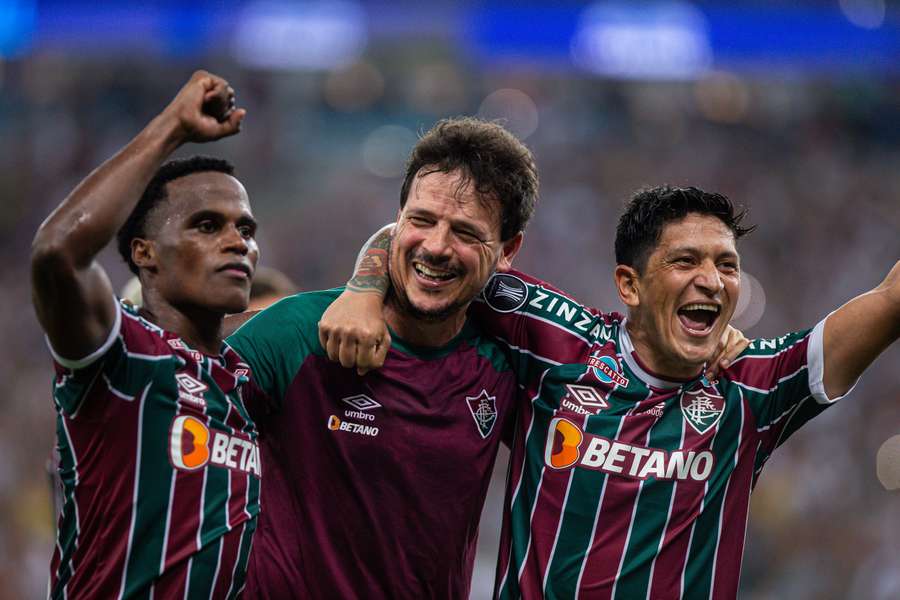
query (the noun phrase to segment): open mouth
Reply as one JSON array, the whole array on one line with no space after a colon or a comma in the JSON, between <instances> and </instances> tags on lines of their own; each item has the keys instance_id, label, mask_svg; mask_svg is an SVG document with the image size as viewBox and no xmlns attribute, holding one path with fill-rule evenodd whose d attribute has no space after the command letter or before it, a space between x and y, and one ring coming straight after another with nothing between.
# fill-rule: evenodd
<instances>
[{"instance_id":1,"label":"open mouth","mask_svg":"<svg viewBox=\"0 0 900 600\"><path fill-rule=\"evenodd\" d=\"M420 262L413 262L413 266L418 276L425 281L437 284L445 283L457 277L456 271L442 269L426 265Z\"/></svg>"},{"instance_id":2,"label":"open mouth","mask_svg":"<svg viewBox=\"0 0 900 600\"><path fill-rule=\"evenodd\" d=\"M707 303L690 303L678 309L677 313L679 320L685 329L692 335L706 335L711 331L721 311L721 307L715 304Z\"/></svg>"}]
</instances>

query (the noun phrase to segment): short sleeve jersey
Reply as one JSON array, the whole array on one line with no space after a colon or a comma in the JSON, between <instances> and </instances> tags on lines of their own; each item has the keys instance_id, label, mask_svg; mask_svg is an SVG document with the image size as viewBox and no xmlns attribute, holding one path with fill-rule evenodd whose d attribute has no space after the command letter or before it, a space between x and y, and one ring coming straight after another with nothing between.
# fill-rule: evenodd
<instances>
[{"instance_id":1,"label":"short sleeve jersey","mask_svg":"<svg viewBox=\"0 0 900 600\"><path fill-rule=\"evenodd\" d=\"M226 344L220 356L207 356L189 348L179 337L139 317L130 307L121 303L111 335L98 351L77 362L54 356L56 374L53 393L57 415L57 442L64 499L51 567L50 598L235 598L242 588L259 508L260 459L254 426L240 397L250 369Z\"/></svg>"},{"instance_id":2,"label":"short sleeve jersey","mask_svg":"<svg viewBox=\"0 0 900 600\"><path fill-rule=\"evenodd\" d=\"M468 597L480 515L503 431L512 425L516 385L506 357L497 344L468 326L442 348L414 348L394 336L384 367L363 376L328 360L318 340L317 321L341 290L298 294L279 302L248 321L228 340L252 367L258 385L269 395L269 402L250 408L257 419L266 478L262 495L263 508L248 575L247 596L260 599L458 599Z\"/></svg>"},{"instance_id":3,"label":"short sleeve jersey","mask_svg":"<svg viewBox=\"0 0 900 600\"><path fill-rule=\"evenodd\" d=\"M522 403L513 444L496 586L498 598L677 598L730 599L736 597L751 489L770 452L797 428L832 403L823 392L822 323L814 329L753 342L716 383L701 377L686 381L665 380L644 369L632 346L624 316L588 309L550 286L521 273L495 274L473 312L480 326L509 348L529 401Z\"/></svg>"}]
</instances>

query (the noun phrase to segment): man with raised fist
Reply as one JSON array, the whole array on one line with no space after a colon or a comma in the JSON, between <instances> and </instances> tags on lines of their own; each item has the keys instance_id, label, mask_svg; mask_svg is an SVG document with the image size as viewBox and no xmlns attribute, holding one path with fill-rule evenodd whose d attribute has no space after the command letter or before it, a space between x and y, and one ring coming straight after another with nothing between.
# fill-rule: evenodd
<instances>
[{"instance_id":1,"label":"man with raised fist","mask_svg":"<svg viewBox=\"0 0 900 600\"><path fill-rule=\"evenodd\" d=\"M187 142L209 142L238 133L246 111L235 108L233 90L223 78L198 70L166 108L127 145L82 181L38 229L31 251L33 302L53 357L56 375L53 389L64 500L51 567L50 598L233 598L241 591L259 506L260 465L255 429L240 396L250 370L222 340L223 316L246 309L257 258L256 228L246 192L227 161L203 157L165 162L172 152ZM119 251L142 284L144 301L139 311L118 301L96 256L117 234Z\"/></svg>"}]
</instances>

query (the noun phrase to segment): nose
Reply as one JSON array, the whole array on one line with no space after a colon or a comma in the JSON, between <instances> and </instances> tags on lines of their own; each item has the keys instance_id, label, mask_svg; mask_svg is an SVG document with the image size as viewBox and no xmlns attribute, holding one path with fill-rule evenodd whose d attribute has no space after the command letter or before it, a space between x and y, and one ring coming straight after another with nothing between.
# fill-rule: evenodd
<instances>
[{"instance_id":1,"label":"nose","mask_svg":"<svg viewBox=\"0 0 900 600\"><path fill-rule=\"evenodd\" d=\"M247 255L249 251L250 247L248 240L241 233L238 227L234 225L230 225L223 229L223 250L227 252L234 252L242 256Z\"/></svg>"},{"instance_id":2,"label":"nose","mask_svg":"<svg viewBox=\"0 0 900 600\"><path fill-rule=\"evenodd\" d=\"M695 285L711 295L721 292L724 288L724 283L721 274L713 261L709 260L703 260L700 265L696 276L694 280Z\"/></svg>"},{"instance_id":3,"label":"nose","mask_svg":"<svg viewBox=\"0 0 900 600\"><path fill-rule=\"evenodd\" d=\"M433 257L448 257L451 253L452 238L449 224L440 223L428 229L420 245L421 249Z\"/></svg>"}]
</instances>

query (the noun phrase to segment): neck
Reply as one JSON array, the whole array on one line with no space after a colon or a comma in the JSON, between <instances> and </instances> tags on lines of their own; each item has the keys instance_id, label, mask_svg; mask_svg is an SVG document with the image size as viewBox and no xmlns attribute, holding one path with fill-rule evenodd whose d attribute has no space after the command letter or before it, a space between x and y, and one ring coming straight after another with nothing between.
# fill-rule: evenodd
<instances>
[{"instance_id":1,"label":"neck","mask_svg":"<svg viewBox=\"0 0 900 600\"><path fill-rule=\"evenodd\" d=\"M221 350L224 314L207 309L195 307L177 307L161 299L152 291L145 288L143 298L144 303L140 310L141 315L156 325L179 336L190 346L205 354L214 356L219 354Z\"/></svg>"},{"instance_id":2,"label":"neck","mask_svg":"<svg viewBox=\"0 0 900 600\"><path fill-rule=\"evenodd\" d=\"M669 357L658 350L655 345L651 343L652 333L635 321L629 316L626 327L633 346L634 350L644 367L657 377L670 380L688 380L697 377L703 370L703 364L690 364L680 360L676 357Z\"/></svg>"},{"instance_id":3,"label":"neck","mask_svg":"<svg viewBox=\"0 0 900 600\"><path fill-rule=\"evenodd\" d=\"M461 309L449 317L436 321L430 321L412 316L398 305L396 300L392 295L386 301L383 309L383 313L386 323L401 339L410 344L423 347L440 347L448 343L460 333L466 320L466 310Z\"/></svg>"}]
</instances>

